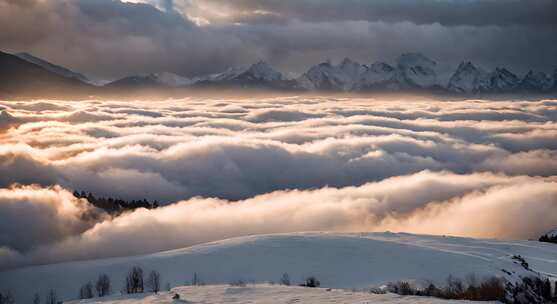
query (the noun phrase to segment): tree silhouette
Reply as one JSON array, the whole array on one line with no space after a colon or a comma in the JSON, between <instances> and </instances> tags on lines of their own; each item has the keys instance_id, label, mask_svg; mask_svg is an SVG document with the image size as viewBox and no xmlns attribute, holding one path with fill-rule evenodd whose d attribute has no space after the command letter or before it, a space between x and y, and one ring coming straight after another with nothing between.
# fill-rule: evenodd
<instances>
[{"instance_id":1,"label":"tree silhouette","mask_svg":"<svg viewBox=\"0 0 557 304\"><path fill-rule=\"evenodd\" d=\"M47 295L45 302L45 304L57 304L57 297L56 290L52 289L50 289Z\"/></svg>"},{"instance_id":2,"label":"tree silhouette","mask_svg":"<svg viewBox=\"0 0 557 304\"><path fill-rule=\"evenodd\" d=\"M157 271L154 270L150 272L147 278L147 282L146 284L149 289L156 294L157 293L160 291L160 273Z\"/></svg>"},{"instance_id":3,"label":"tree silhouette","mask_svg":"<svg viewBox=\"0 0 557 304\"><path fill-rule=\"evenodd\" d=\"M126 291L128 294L137 293L143 293L144 291L143 270L139 266L135 266L130 269L130 270L126 278Z\"/></svg>"},{"instance_id":4,"label":"tree silhouette","mask_svg":"<svg viewBox=\"0 0 557 304\"><path fill-rule=\"evenodd\" d=\"M102 297L110 294L111 290L111 284L110 279L107 274L100 274L98 278L95 285L96 290L99 297Z\"/></svg>"},{"instance_id":5,"label":"tree silhouette","mask_svg":"<svg viewBox=\"0 0 557 304\"><path fill-rule=\"evenodd\" d=\"M79 297L81 299L89 299L94 297L93 290L93 284L90 282L88 282L80 288Z\"/></svg>"}]
</instances>

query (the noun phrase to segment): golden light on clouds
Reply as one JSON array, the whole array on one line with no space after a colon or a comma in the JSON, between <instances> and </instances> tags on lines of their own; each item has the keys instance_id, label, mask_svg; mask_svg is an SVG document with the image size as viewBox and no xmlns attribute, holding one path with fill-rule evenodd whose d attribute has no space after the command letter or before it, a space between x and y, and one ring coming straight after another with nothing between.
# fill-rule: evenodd
<instances>
[{"instance_id":1,"label":"golden light on clouds","mask_svg":"<svg viewBox=\"0 0 557 304\"><path fill-rule=\"evenodd\" d=\"M16 231L5 254L0 256L0 267L83 257L146 253L247 234L317 230L342 231L393 231L511 239L535 237L557 225L557 217L546 210L557 207L557 147L554 140L557 135L553 100L527 101L445 101L404 98L398 100L297 96L260 98L194 98L159 101L68 101L1 102L0 126L4 144L0 148L0 184L7 189L0 193L0 221L7 222L17 217L9 203L15 195L27 203L19 205L29 221L44 221L43 237L22 244L18 240L28 232ZM105 217L70 194L74 190L91 191L97 196L157 200L169 206L152 211L141 210L112 219ZM57 222L71 221L70 229L63 230L41 217L48 215ZM125 242L140 231L152 241ZM166 237L148 237L153 226ZM33 213L26 209L42 208L49 211ZM30 244L40 245L37 250L24 247Z\"/></svg>"}]
</instances>

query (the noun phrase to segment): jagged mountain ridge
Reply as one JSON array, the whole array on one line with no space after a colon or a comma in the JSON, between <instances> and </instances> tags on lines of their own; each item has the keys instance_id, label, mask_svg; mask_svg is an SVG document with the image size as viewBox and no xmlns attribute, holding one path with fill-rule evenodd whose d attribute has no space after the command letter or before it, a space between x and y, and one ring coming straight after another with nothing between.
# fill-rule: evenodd
<instances>
[{"instance_id":1,"label":"jagged mountain ridge","mask_svg":"<svg viewBox=\"0 0 557 304\"><path fill-rule=\"evenodd\" d=\"M264 88L279 89L283 90L292 89L299 89L298 83L294 80L288 79L281 73L274 69L267 63L263 61L260 61L247 67L242 67L230 68L223 72L202 77L199 78L194 81L193 86L200 87L223 87Z\"/></svg>"},{"instance_id":2,"label":"jagged mountain ridge","mask_svg":"<svg viewBox=\"0 0 557 304\"><path fill-rule=\"evenodd\" d=\"M33 98L49 96L68 97L78 97L88 96L96 93L96 88L73 77L66 77L48 70L41 66L23 59L17 56L0 51L0 96L10 98Z\"/></svg>"},{"instance_id":3,"label":"jagged mountain ridge","mask_svg":"<svg viewBox=\"0 0 557 304\"><path fill-rule=\"evenodd\" d=\"M17 57L26 61L37 65L47 70L48 71L56 74L66 78L73 78L81 81L86 83L90 82L88 78L82 74L71 70L61 66L54 64L25 52L13 54Z\"/></svg>"},{"instance_id":4,"label":"jagged mountain ridge","mask_svg":"<svg viewBox=\"0 0 557 304\"><path fill-rule=\"evenodd\" d=\"M161 72L159 73L153 73L142 75L138 75L125 77L109 83L104 86L114 88L124 88L155 87L178 87L187 86L193 84L194 80L173 73L167 72Z\"/></svg>"},{"instance_id":5,"label":"jagged mountain ridge","mask_svg":"<svg viewBox=\"0 0 557 304\"><path fill-rule=\"evenodd\" d=\"M469 61L461 63L455 72L451 77L446 89L452 92L468 94L487 93L503 93L526 92L531 92L546 93L552 91L552 84L557 78L552 81L550 77L543 72L538 72L530 71L521 79L516 75L510 71L504 68L496 68L493 72L488 72L476 66Z\"/></svg>"},{"instance_id":6,"label":"jagged mountain ridge","mask_svg":"<svg viewBox=\"0 0 557 304\"><path fill-rule=\"evenodd\" d=\"M348 91L387 90L420 89L430 89L439 85L437 75L435 71L436 62L418 53L407 53L402 55L397 59L396 66L392 66L384 62L376 62L369 65L361 64L346 58L338 65L334 65L329 62L325 62L312 67L297 80L303 88L310 90L333 90Z\"/></svg>"},{"instance_id":7,"label":"jagged mountain ridge","mask_svg":"<svg viewBox=\"0 0 557 304\"><path fill-rule=\"evenodd\" d=\"M145 88L163 89L168 88L204 87L259 88L289 90L359 92L378 91L427 91L469 95L480 94L527 93L548 93L557 92L557 67L550 76L543 72L531 71L521 78L505 68L497 68L492 71L486 71L469 61L462 62L446 83L442 82L436 71L438 64L420 53L406 53L398 57L394 65L384 62L377 62L369 64L361 64L347 57L336 65L328 61L313 66L297 78L288 78L262 60L249 66L230 68L222 72L202 77L190 78L167 72L163 72L130 76L105 84L106 88L126 90ZM19 53L14 56L64 78L90 83L87 77L83 75L26 53Z\"/></svg>"}]
</instances>

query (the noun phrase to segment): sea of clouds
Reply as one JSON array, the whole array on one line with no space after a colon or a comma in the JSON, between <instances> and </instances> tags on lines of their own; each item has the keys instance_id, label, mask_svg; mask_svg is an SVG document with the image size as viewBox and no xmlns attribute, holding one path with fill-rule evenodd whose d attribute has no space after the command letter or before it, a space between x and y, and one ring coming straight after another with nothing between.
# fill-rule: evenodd
<instances>
[{"instance_id":1,"label":"sea of clouds","mask_svg":"<svg viewBox=\"0 0 557 304\"><path fill-rule=\"evenodd\" d=\"M56 101L0 102L0 269L40 263L147 253L249 234L319 230L336 231L389 231L512 239L536 238L557 225L557 101L487 101L483 100L445 101L432 100L313 97L277 97L233 99L188 99L144 102L92 101ZM166 206L153 210L140 209L114 218L71 194L75 190L84 190L100 196L161 201Z\"/></svg>"}]
</instances>

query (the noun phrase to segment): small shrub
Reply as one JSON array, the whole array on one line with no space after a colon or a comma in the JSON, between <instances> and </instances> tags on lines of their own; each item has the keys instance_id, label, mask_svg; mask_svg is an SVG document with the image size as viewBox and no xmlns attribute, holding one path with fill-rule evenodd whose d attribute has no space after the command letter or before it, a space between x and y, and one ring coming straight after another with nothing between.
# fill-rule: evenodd
<instances>
[{"instance_id":1,"label":"small shrub","mask_svg":"<svg viewBox=\"0 0 557 304\"><path fill-rule=\"evenodd\" d=\"M320 287L320 281L313 276L307 277L304 283L300 284L300 286L307 287L315 288L316 287Z\"/></svg>"},{"instance_id":2,"label":"small shrub","mask_svg":"<svg viewBox=\"0 0 557 304\"><path fill-rule=\"evenodd\" d=\"M369 290L370 293L375 294L386 294L386 290L383 289L378 287L371 287Z\"/></svg>"},{"instance_id":3,"label":"small shrub","mask_svg":"<svg viewBox=\"0 0 557 304\"><path fill-rule=\"evenodd\" d=\"M441 295L442 291L438 288L436 287L434 283L430 282L425 289L422 290L417 292L416 295L424 296L437 297L441 297Z\"/></svg>"},{"instance_id":4,"label":"small shrub","mask_svg":"<svg viewBox=\"0 0 557 304\"><path fill-rule=\"evenodd\" d=\"M491 277L483 281L479 286L477 290L477 297L469 300L473 300L494 301L504 301L506 293L504 281L501 279L495 277Z\"/></svg>"},{"instance_id":5,"label":"small shrub","mask_svg":"<svg viewBox=\"0 0 557 304\"><path fill-rule=\"evenodd\" d=\"M241 280L235 280L229 283L230 286L241 287L245 287L246 285L245 281Z\"/></svg>"},{"instance_id":6,"label":"small shrub","mask_svg":"<svg viewBox=\"0 0 557 304\"><path fill-rule=\"evenodd\" d=\"M89 299L94 297L93 290L93 284L90 282L88 282L81 287L79 293L79 298L82 299Z\"/></svg>"},{"instance_id":7,"label":"small shrub","mask_svg":"<svg viewBox=\"0 0 557 304\"><path fill-rule=\"evenodd\" d=\"M281 277L279 282L280 282L281 285L290 286L291 284L290 279L288 273L283 273Z\"/></svg>"},{"instance_id":8,"label":"small shrub","mask_svg":"<svg viewBox=\"0 0 557 304\"><path fill-rule=\"evenodd\" d=\"M404 281L398 281L393 283L389 283L387 287L390 292L402 295L415 295L417 292L408 282Z\"/></svg>"},{"instance_id":9,"label":"small shrub","mask_svg":"<svg viewBox=\"0 0 557 304\"><path fill-rule=\"evenodd\" d=\"M524 277L521 282L516 284L513 287L512 285L508 288L510 292L512 297L513 303L519 304L528 303L555 303L557 299L553 297L551 290L551 282L547 279L543 279L539 277Z\"/></svg>"},{"instance_id":10,"label":"small shrub","mask_svg":"<svg viewBox=\"0 0 557 304\"><path fill-rule=\"evenodd\" d=\"M35 293L33 299L33 304L40 304L40 297L39 293Z\"/></svg>"},{"instance_id":11,"label":"small shrub","mask_svg":"<svg viewBox=\"0 0 557 304\"><path fill-rule=\"evenodd\" d=\"M521 255L514 255L513 254L512 259L515 260L520 263L520 264L523 268L527 270L531 270L528 263L526 261Z\"/></svg>"},{"instance_id":12,"label":"small shrub","mask_svg":"<svg viewBox=\"0 0 557 304\"><path fill-rule=\"evenodd\" d=\"M461 280L450 276L447 279L447 284L443 287L438 287L431 281L425 289L418 290L411 286L408 282L400 281L388 284L388 291L402 295L408 295L427 296L455 300L497 301L505 302L506 291L505 287L504 280L494 277L486 278L479 284L474 275L467 278L467 286L465 287Z\"/></svg>"}]
</instances>

